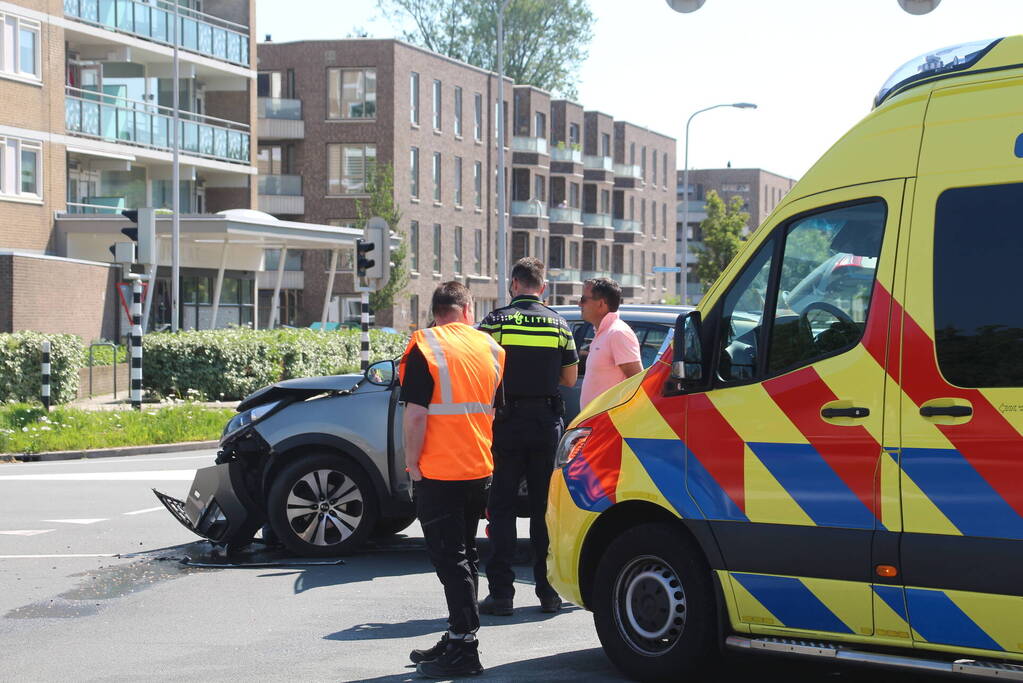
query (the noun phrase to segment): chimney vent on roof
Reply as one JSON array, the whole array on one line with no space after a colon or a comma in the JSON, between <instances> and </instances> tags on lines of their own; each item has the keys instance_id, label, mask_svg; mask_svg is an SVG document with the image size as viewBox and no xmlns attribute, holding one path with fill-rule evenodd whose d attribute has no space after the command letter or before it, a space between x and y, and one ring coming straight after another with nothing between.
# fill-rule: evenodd
<instances>
[{"instance_id":1,"label":"chimney vent on roof","mask_svg":"<svg viewBox=\"0 0 1023 683\"><path fill-rule=\"evenodd\" d=\"M265 35L265 42L272 42L272 35L268 33L266 34Z\"/></svg>"}]
</instances>

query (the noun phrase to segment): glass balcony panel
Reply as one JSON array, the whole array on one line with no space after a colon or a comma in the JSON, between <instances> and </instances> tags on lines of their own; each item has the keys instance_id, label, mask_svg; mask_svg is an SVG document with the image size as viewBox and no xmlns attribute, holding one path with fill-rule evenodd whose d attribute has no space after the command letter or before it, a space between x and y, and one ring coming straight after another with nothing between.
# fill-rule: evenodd
<instances>
[{"instance_id":1,"label":"glass balcony panel","mask_svg":"<svg viewBox=\"0 0 1023 683\"><path fill-rule=\"evenodd\" d=\"M152 115L141 112L134 112L134 118L135 122L134 141L148 146L152 144Z\"/></svg>"},{"instance_id":2,"label":"glass balcony panel","mask_svg":"<svg viewBox=\"0 0 1023 683\"><path fill-rule=\"evenodd\" d=\"M201 24L198 28L198 51L207 54L213 54L213 26L206 24Z\"/></svg>"},{"instance_id":3,"label":"glass balcony panel","mask_svg":"<svg viewBox=\"0 0 1023 683\"><path fill-rule=\"evenodd\" d=\"M267 175L265 176L260 176L258 183L259 187L258 192L262 195L302 196L302 176L298 175Z\"/></svg>"},{"instance_id":4,"label":"glass balcony panel","mask_svg":"<svg viewBox=\"0 0 1023 683\"><path fill-rule=\"evenodd\" d=\"M221 59L227 59L227 34L225 30L217 28L213 28L213 55Z\"/></svg>"},{"instance_id":5,"label":"glass balcony panel","mask_svg":"<svg viewBox=\"0 0 1023 683\"><path fill-rule=\"evenodd\" d=\"M68 132L77 132L81 131L81 122L82 114L81 110L82 106L80 101L65 99L65 127Z\"/></svg>"},{"instance_id":6,"label":"glass balcony panel","mask_svg":"<svg viewBox=\"0 0 1023 683\"><path fill-rule=\"evenodd\" d=\"M198 124L188 121L181 121L181 134L180 143L181 149L191 152L198 152Z\"/></svg>"},{"instance_id":7,"label":"glass balcony panel","mask_svg":"<svg viewBox=\"0 0 1023 683\"><path fill-rule=\"evenodd\" d=\"M301 100L295 99L271 98L265 97L258 99L257 114L258 118L268 118L294 120L302 120L302 104Z\"/></svg>"},{"instance_id":8,"label":"glass balcony panel","mask_svg":"<svg viewBox=\"0 0 1023 683\"><path fill-rule=\"evenodd\" d=\"M599 227L608 228L612 227L612 220L610 215L605 214L583 213L582 216L582 221L585 226L590 227Z\"/></svg>"},{"instance_id":9,"label":"glass balcony panel","mask_svg":"<svg viewBox=\"0 0 1023 683\"><path fill-rule=\"evenodd\" d=\"M611 277L611 273L609 271L595 270L583 270L581 273L581 279L586 280L598 278L607 278Z\"/></svg>"},{"instance_id":10,"label":"glass balcony panel","mask_svg":"<svg viewBox=\"0 0 1023 683\"><path fill-rule=\"evenodd\" d=\"M237 62L241 62L241 51L240 47L241 41L241 36L236 33L227 33L227 61Z\"/></svg>"},{"instance_id":11,"label":"glass balcony panel","mask_svg":"<svg viewBox=\"0 0 1023 683\"><path fill-rule=\"evenodd\" d=\"M613 171L613 161L611 157L585 155L583 158L583 164L586 169L596 170Z\"/></svg>"},{"instance_id":12,"label":"glass balcony panel","mask_svg":"<svg viewBox=\"0 0 1023 683\"><path fill-rule=\"evenodd\" d=\"M632 232L636 233L641 232L640 222L634 220L620 219L613 219L612 224L615 232Z\"/></svg>"},{"instance_id":13,"label":"glass balcony panel","mask_svg":"<svg viewBox=\"0 0 1023 683\"><path fill-rule=\"evenodd\" d=\"M212 156L214 152L213 137L213 127L204 125L199 127L199 150L202 155Z\"/></svg>"},{"instance_id":14,"label":"glass balcony panel","mask_svg":"<svg viewBox=\"0 0 1023 683\"><path fill-rule=\"evenodd\" d=\"M538 201L530 200L522 201L511 201L511 215L528 216L543 217L543 207Z\"/></svg>"},{"instance_id":15,"label":"glass balcony panel","mask_svg":"<svg viewBox=\"0 0 1023 683\"><path fill-rule=\"evenodd\" d=\"M614 175L620 177L640 179L642 178L642 171L640 165L630 164L614 164Z\"/></svg>"},{"instance_id":16,"label":"glass balcony panel","mask_svg":"<svg viewBox=\"0 0 1023 683\"><path fill-rule=\"evenodd\" d=\"M241 145L241 135L234 131L228 131L228 158L235 159L242 160Z\"/></svg>"},{"instance_id":17,"label":"glass balcony panel","mask_svg":"<svg viewBox=\"0 0 1023 683\"><path fill-rule=\"evenodd\" d=\"M120 30L130 32L134 32L133 5L129 0L116 0L116 27Z\"/></svg>"},{"instance_id":18,"label":"glass balcony panel","mask_svg":"<svg viewBox=\"0 0 1023 683\"><path fill-rule=\"evenodd\" d=\"M151 12L151 31L150 35L154 40L165 43L170 42L170 35L171 21L168 12L154 7Z\"/></svg>"},{"instance_id":19,"label":"glass balcony panel","mask_svg":"<svg viewBox=\"0 0 1023 683\"><path fill-rule=\"evenodd\" d=\"M134 5L134 31L142 36L151 37L151 7L144 5Z\"/></svg>"},{"instance_id":20,"label":"glass balcony panel","mask_svg":"<svg viewBox=\"0 0 1023 683\"><path fill-rule=\"evenodd\" d=\"M225 158L227 157L228 144L227 143L227 130L218 128L214 132L214 155L218 157Z\"/></svg>"},{"instance_id":21,"label":"glass balcony panel","mask_svg":"<svg viewBox=\"0 0 1023 683\"><path fill-rule=\"evenodd\" d=\"M622 286L637 287L642 285L641 276L637 274L625 273L613 273L612 278Z\"/></svg>"},{"instance_id":22,"label":"glass balcony panel","mask_svg":"<svg viewBox=\"0 0 1023 683\"><path fill-rule=\"evenodd\" d=\"M582 223L581 209L561 207L551 207L549 210L549 215L551 222L573 223Z\"/></svg>"},{"instance_id":23,"label":"glass balcony panel","mask_svg":"<svg viewBox=\"0 0 1023 683\"><path fill-rule=\"evenodd\" d=\"M240 63L247 65L249 64L249 41L247 37L239 33L240 49L241 47Z\"/></svg>"},{"instance_id":24,"label":"glass balcony panel","mask_svg":"<svg viewBox=\"0 0 1023 683\"><path fill-rule=\"evenodd\" d=\"M116 16L116 5L118 0L99 0L97 15L97 21L102 24L111 27L117 27Z\"/></svg>"},{"instance_id":25,"label":"glass balcony panel","mask_svg":"<svg viewBox=\"0 0 1023 683\"><path fill-rule=\"evenodd\" d=\"M152 143L154 147L165 148L169 147L173 144L170 138L170 119L162 116L155 116L153 125Z\"/></svg>"},{"instance_id":26,"label":"glass balcony panel","mask_svg":"<svg viewBox=\"0 0 1023 683\"><path fill-rule=\"evenodd\" d=\"M552 160L559 161L564 161L576 163L582 163L582 155L581 150L576 149L559 147L551 147L550 153Z\"/></svg>"},{"instance_id":27,"label":"glass balcony panel","mask_svg":"<svg viewBox=\"0 0 1023 683\"><path fill-rule=\"evenodd\" d=\"M513 136L511 148L515 151L536 153L541 154L547 154L547 142L546 138L542 138L519 136Z\"/></svg>"},{"instance_id":28,"label":"glass balcony panel","mask_svg":"<svg viewBox=\"0 0 1023 683\"><path fill-rule=\"evenodd\" d=\"M576 269L561 269L556 273L549 271L549 280L557 282L575 282L580 281L581 270Z\"/></svg>"},{"instance_id":29,"label":"glass balcony panel","mask_svg":"<svg viewBox=\"0 0 1023 683\"><path fill-rule=\"evenodd\" d=\"M198 51L198 25L195 20L185 17L180 17L181 25L181 47L194 51Z\"/></svg>"}]
</instances>

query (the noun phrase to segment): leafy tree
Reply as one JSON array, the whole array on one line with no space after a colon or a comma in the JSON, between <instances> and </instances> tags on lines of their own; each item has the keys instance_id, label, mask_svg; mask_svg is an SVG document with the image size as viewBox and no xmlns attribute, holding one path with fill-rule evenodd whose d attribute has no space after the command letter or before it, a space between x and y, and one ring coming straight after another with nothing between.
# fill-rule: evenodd
<instances>
[{"instance_id":1,"label":"leafy tree","mask_svg":"<svg viewBox=\"0 0 1023 683\"><path fill-rule=\"evenodd\" d=\"M389 253L391 264L389 279L379 290L370 293L370 306L373 311L381 312L393 307L395 299L404 291L409 279L409 272L406 264L407 252L407 245L401 225L401 213L394 201L394 188L393 167L388 164L379 164L372 169L367 182L368 200L356 200L357 218L355 228L363 230L369 218L377 216L386 220L390 227L399 237L399 245L391 251L389 244L376 245L376 258L387 258Z\"/></svg>"},{"instance_id":2,"label":"leafy tree","mask_svg":"<svg viewBox=\"0 0 1023 683\"><path fill-rule=\"evenodd\" d=\"M743 238L742 233L749 219L749 214L742 210L743 200L736 195L726 204L716 191L710 189L706 196L706 207L707 217L701 224L703 243L699 250L695 271L697 276L705 288L711 285L734 257L738 251Z\"/></svg>"},{"instance_id":3,"label":"leafy tree","mask_svg":"<svg viewBox=\"0 0 1023 683\"><path fill-rule=\"evenodd\" d=\"M571 98L577 97L578 70L588 53L588 46L593 36L594 17L586 0L510 0L504 16L505 42L505 74L518 84L528 84ZM410 18L415 28L402 34L405 39L428 49L491 71L497 71L497 14L502 0L378 0L378 5L386 17L399 24Z\"/></svg>"}]
</instances>

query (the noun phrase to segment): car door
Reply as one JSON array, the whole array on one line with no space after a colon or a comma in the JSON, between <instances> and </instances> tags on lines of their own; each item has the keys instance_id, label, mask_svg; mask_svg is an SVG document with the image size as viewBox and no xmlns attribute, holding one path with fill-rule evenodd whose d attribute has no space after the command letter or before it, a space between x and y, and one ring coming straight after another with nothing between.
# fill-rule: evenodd
<instances>
[{"instance_id":1,"label":"car door","mask_svg":"<svg viewBox=\"0 0 1023 683\"><path fill-rule=\"evenodd\" d=\"M711 389L686 396L685 433L688 493L712 528L722 552L737 619L759 632L814 632L862 638L874 635L871 556L874 533L898 522L885 516L879 466L883 450L885 366L867 347L886 345L890 298L879 292L891 291L905 181L893 180L828 192L791 203L775 228L752 247L754 253L704 314L705 324L714 334Z\"/></svg>"}]
</instances>

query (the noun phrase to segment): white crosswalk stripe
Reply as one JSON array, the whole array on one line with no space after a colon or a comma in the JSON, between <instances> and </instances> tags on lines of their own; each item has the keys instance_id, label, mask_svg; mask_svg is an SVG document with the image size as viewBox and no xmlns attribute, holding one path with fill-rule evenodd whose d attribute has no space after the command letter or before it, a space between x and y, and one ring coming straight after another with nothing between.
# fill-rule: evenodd
<instances>
[{"instance_id":1,"label":"white crosswalk stripe","mask_svg":"<svg viewBox=\"0 0 1023 683\"><path fill-rule=\"evenodd\" d=\"M25 536L31 536L43 534L55 531L55 529L44 529L40 530L0 530L0 535Z\"/></svg>"}]
</instances>

